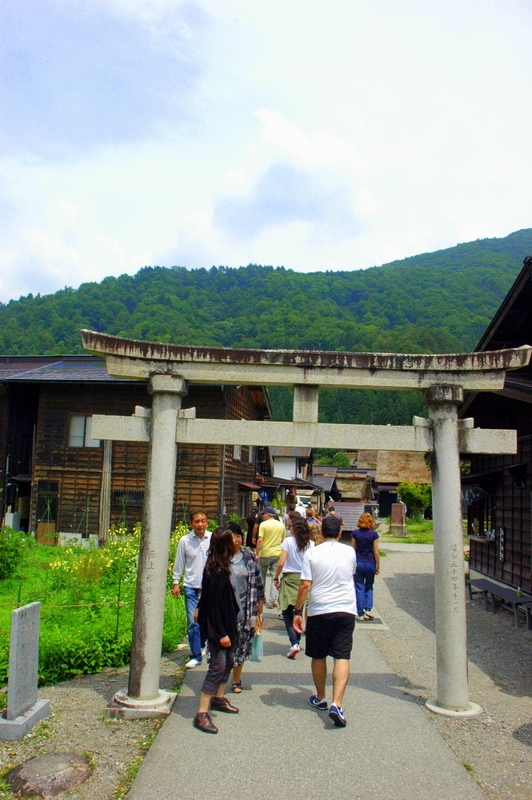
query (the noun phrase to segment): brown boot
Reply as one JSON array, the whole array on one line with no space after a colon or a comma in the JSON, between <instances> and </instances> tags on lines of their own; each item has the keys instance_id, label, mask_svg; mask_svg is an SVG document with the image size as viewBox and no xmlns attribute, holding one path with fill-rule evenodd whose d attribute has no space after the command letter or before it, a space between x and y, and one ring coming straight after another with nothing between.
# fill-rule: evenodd
<instances>
[{"instance_id":1,"label":"brown boot","mask_svg":"<svg viewBox=\"0 0 532 800\"><path fill-rule=\"evenodd\" d=\"M193 722L194 727L204 732L214 734L218 733L218 729L213 723L208 713L204 712L198 712L195 716Z\"/></svg>"},{"instance_id":2,"label":"brown boot","mask_svg":"<svg viewBox=\"0 0 532 800\"><path fill-rule=\"evenodd\" d=\"M216 711L228 713L239 713L239 709L230 703L227 697L220 697L213 696L211 699L210 706L211 710Z\"/></svg>"}]
</instances>

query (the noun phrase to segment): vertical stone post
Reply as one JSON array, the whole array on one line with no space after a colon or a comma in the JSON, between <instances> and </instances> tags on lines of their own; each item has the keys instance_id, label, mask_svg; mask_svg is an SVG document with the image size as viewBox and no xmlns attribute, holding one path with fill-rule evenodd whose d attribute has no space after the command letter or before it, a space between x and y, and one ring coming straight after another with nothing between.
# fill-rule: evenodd
<instances>
[{"instance_id":1,"label":"vertical stone post","mask_svg":"<svg viewBox=\"0 0 532 800\"><path fill-rule=\"evenodd\" d=\"M458 426L457 409L463 400L463 389L458 385L435 385L426 390L424 401L428 406L433 428L432 497L434 536L435 604L437 664L437 699L427 701L427 707L434 712L450 716L473 716L481 712L482 708L469 701L467 665L466 608L464 568Z\"/></svg>"},{"instance_id":2,"label":"vertical stone post","mask_svg":"<svg viewBox=\"0 0 532 800\"><path fill-rule=\"evenodd\" d=\"M160 662L166 589L169 542L171 529L177 453L176 426L182 398L187 392L186 382L179 376L154 374L150 379L148 390L153 396L150 429L150 443L145 492L134 618L130 674L127 694L119 692L112 703L128 707L129 713L107 715L134 717L160 715L168 713L175 697L159 690Z\"/></svg>"},{"instance_id":3,"label":"vertical stone post","mask_svg":"<svg viewBox=\"0 0 532 800\"><path fill-rule=\"evenodd\" d=\"M317 423L318 419L319 387L316 385L296 385L294 387L293 412L293 422L303 423L304 422Z\"/></svg>"}]
</instances>

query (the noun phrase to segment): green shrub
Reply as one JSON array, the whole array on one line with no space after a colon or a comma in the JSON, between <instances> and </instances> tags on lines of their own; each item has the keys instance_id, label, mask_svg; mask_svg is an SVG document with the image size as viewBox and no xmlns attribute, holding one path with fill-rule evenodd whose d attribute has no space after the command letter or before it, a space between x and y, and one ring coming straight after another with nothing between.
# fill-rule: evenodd
<instances>
[{"instance_id":1,"label":"green shrub","mask_svg":"<svg viewBox=\"0 0 532 800\"><path fill-rule=\"evenodd\" d=\"M409 482L401 482L397 488L397 495L402 502L406 504L413 520L417 522L422 522L425 510L430 506L432 499L432 488L430 484L415 483Z\"/></svg>"},{"instance_id":2,"label":"green shrub","mask_svg":"<svg viewBox=\"0 0 532 800\"><path fill-rule=\"evenodd\" d=\"M0 530L0 580L4 580L15 574L23 559L24 553L28 543L28 536L24 533L15 531L5 525Z\"/></svg>"},{"instance_id":3,"label":"green shrub","mask_svg":"<svg viewBox=\"0 0 532 800\"><path fill-rule=\"evenodd\" d=\"M35 545L26 561L24 572L2 583L0 605L7 606L0 613L0 686L7 682L10 607L35 601L41 602L41 619L39 661L39 680L42 685L70 679L75 675L99 672L105 667L119 667L129 663L131 649L134 605L141 526L135 526L133 533L115 529L104 547L86 550L78 546L60 548ZM186 633L186 617L183 598L176 599L168 592L165 606L162 651L169 652L175 649ZM181 523L172 533L168 560L167 589L171 588L173 563L179 540L189 529Z\"/></svg>"},{"instance_id":4,"label":"green shrub","mask_svg":"<svg viewBox=\"0 0 532 800\"><path fill-rule=\"evenodd\" d=\"M78 674L92 674L100 671L106 666L118 667L128 663L131 649L131 634L115 639L113 630L62 630L58 628L54 631L47 631L45 636L41 637L39 657L39 683L50 684L69 679Z\"/></svg>"},{"instance_id":5,"label":"green shrub","mask_svg":"<svg viewBox=\"0 0 532 800\"><path fill-rule=\"evenodd\" d=\"M0 686L4 686L7 682L9 661L9 650L8 645L6 641L2 641L0 644Z\"/></svg>"},{"instance_id":6,"label":"green shrub","mask_svg":"<svg viewBox=\"0 0 532 800\"><path fill-rule=\"evenodd\" d=\"M141 527L136 525L133 533L115 529L104 547L86 550L78 546L63 548L34 546L25 565L25 574L4 582L0 604L9 606L2 611L0 637L0 686L6 682L8 669L9 607L34 601L41 601L39 680L43 685L69 679L78 674L93 674L107 666L118 667L129 663L132 639L133 614ZM173 651L186 633L186 615L182 598L176 599L169 592L166 598L162 652ZM180 523L172 533L169 548L167 589L171 588L173 563L179 539L188 532L188 527Z\"/></svg>"},{"instance_id":7,"label":"green shrub","mask_svg":"<svg viewBox=\"0 0 532 800\"><path fill-rule=\"evenodd\" d=\"M166 595L162 648L162 652L166 653L174 651L185 635L187 630L187 622L186 613L183 596L178 599L174 598L170 593Z\"/></svg>"}]
</instances>

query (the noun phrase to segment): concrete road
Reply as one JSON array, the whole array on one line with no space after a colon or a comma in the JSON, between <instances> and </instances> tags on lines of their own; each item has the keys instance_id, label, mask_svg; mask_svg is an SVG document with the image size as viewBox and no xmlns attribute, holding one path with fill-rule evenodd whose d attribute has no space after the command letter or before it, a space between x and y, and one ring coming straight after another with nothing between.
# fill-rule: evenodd
<instances>
[{"instance_id":1,"label":"concrete road","mask_svg":"<svg viewBox=\"0 0 532 800\"><path fill-rule=\"evenodd\" d=\"M214 719L220 733L207 735L191 727L206 666L188 671L181 693L144 761L130 791L127 800L242 800L439 800L485 800L485 796L442 739L432 723L430 713L406 691L361 626L357 627L351 664L352 674L343 703L348 725L345 729L335 728L327 714L309 707L308 698L314 690L310 674L310 661L302 652L294 661L286 658L288 643L283 624L274 611L266 611L264 640L265 654L262 663L246 663L243 673L244 693L229 697L240 709L239 715L217 714Z\"/></svg>"}]
</instances>

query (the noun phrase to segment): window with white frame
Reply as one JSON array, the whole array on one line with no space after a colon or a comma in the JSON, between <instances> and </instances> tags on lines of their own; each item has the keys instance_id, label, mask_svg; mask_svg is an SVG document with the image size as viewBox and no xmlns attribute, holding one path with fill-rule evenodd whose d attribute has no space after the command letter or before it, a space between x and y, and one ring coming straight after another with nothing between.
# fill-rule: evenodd
<instances>
[{"instance_id":1,"label":"window with white frame","mask_svg":"<svg viewBox=\"0 0 532 800\"><path fill-rule=\"evenodd\" d=\"M75 448L90 447L100 447L100 440L92 438L91 434L92 420L92 416L74 414L70 417L69 438L69 447Z\"/></svg>"},{"instance_id":2,"label":"window with white frame","mask_svg":"<svg viewBox=\"0 0 532 800\"><path fill-rule=\"evenodd\" d=\"M233 459L236 460L241 460L241 445L234 445L233 452Z\"/></svg>"},{"instance_id":3,"label":"window with white frame","mask_svg":"<svg viewBox=\"0 0 532 800\"><path fill-rule=\"evenodd\" d=\"M256 446L252 445L249 448L249 463L252 465L256 464L255 463Z\"/></svg>"}]
</instances>

